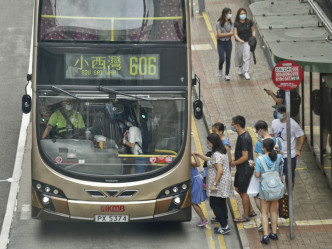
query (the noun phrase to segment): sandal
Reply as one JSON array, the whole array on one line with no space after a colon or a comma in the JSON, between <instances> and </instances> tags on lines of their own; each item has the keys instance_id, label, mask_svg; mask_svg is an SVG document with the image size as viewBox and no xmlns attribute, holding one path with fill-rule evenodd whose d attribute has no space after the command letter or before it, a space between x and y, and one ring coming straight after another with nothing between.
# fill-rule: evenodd
<instances>
[{"instance_id":1,"label":"sandal","mask_svg":"<svg viewBox=\"0 0 332 249\"><path fill-rule=\"evenodd\" d=\"M250 211L249 213L249 217L254 217L258 215L254 212L256 211Z\"/></svg>"},{"instance_id":2,"label":"sandal","mask_svg":"<svg viewBox=\"0 0 332 249\"><path fill-rule=\"evenodd\" d=\"M238 217L240 218L235 218L234 221L235 223L239 223L246 222L250 221L249 217L247 217L243 215L244 216Z\"/></svg>"}]
</instances>

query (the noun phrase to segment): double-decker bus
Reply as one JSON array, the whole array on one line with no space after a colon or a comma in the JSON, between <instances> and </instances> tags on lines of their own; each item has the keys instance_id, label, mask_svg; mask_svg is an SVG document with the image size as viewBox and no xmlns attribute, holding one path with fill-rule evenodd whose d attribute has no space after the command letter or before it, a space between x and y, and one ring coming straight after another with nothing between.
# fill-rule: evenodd
<instances>
[{"instance_id":1,"label":"double-decker bus","mask_svg":"<svg viewBox=\"0 0 332 249\"><path fill-rule=\"evenodd\" d=\"M32 216L37 219L70 221L81 220L99 222L168 221L187 221L191 219L190 175L190 153L191 145L190 132L192 71L191 66L189 15L188 0L36 0L33 44L32 89L32 128Z\"/></svg>"}]
</instances>

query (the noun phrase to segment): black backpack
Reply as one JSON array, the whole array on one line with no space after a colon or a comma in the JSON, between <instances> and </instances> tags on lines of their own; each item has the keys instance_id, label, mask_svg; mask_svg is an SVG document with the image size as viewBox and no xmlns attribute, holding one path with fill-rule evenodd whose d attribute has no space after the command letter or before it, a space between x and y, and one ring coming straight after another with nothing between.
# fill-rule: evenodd
<instances>
[{"instance_id":1,"label":"black backpack","mask_svg":"<svg viewBox=\"0 0 332 249\"><path fill-rule=\"evenodd\" d=\"M312 101L311 106L313 107L313 111L316 115L320 115L320 90L318 89L312 91L311 96L312 97L311 100Z\"/></svg>"},{"instance_id":2,"label":"black backpack","mask_svg":"<svg viewBox=\"0 0 332 249\"><path fill-rule=\"evenodd\" d=\"M291 117L294 117L298 115L299 111L300 107L299 109L301 102L301 97L297 91L298 90L294 89L290 91L291 108L290 112L291 110Z\"/></svg>"}]
</instances>

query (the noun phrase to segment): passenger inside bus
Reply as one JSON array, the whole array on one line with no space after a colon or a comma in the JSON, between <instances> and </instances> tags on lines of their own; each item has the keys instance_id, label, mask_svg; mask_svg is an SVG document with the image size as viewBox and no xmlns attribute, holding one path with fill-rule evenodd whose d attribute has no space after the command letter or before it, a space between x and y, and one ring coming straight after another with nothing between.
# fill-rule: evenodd
<instances>
[{"instance_id":1,"label":"passenger inside bus","mask_svg":"<svg viewBox=\"0 0 332 249\"><path fill-rule=\"evenodd\" d=\"M81 114L73 109L73 100L68 99L61 102L61 107L52 114L47 124L47 126L43 133L42 138L43 139L47 138L52 129L55 129L55 136L62 138L78 138L83 136L84 132L85 125Z\"/></svg>"}]
</instances>

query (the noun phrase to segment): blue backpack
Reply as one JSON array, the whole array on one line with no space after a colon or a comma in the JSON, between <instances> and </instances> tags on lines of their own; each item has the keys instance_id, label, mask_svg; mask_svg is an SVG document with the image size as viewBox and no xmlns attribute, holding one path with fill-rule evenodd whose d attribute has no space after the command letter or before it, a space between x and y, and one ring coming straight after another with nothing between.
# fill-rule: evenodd
<instances>
[{"instance_id":1,"label":"blue backpack","mask_svg":"<svg viewBox=\"0 0 332 249\"><path fill-rule=\"evenodd\" d=\"M260 155L259 159L265 171L266 172L261 175L260 181L261 185L261 194L263 198L267 201L279 200L280 199L284 196L285 191L285 187L281 180L280 176L278 171L275 171L276 163L276 161L274 164L271 169L272 170L269 170L263 157L261 156Z\"/></svg>"}]
</instances>

